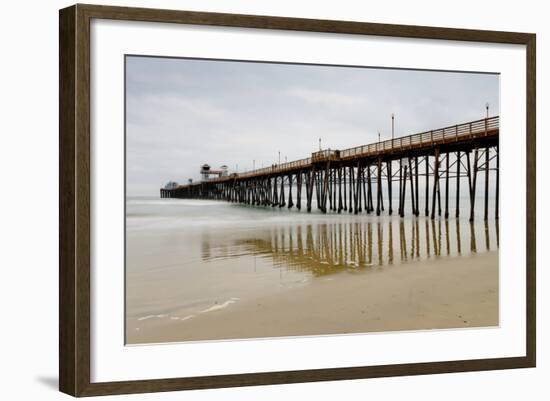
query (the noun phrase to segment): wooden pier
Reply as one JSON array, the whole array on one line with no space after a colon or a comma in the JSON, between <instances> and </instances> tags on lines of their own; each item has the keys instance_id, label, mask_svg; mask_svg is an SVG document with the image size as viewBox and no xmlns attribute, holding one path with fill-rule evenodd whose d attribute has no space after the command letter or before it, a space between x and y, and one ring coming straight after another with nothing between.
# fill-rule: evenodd
<instances>
[{"instance_id":1,"label":"wooden pier","mask_svg":"<svg viewBox=\"0 0 550 401\"><path fill-rule=\"evenodd\" d=\"M445 182L443 198L443 215L446 219L452 214L449 198L449 189L452 179L456 180L455 217L460 216L460 178L467 177L470 208L469 219L473 221L474 217L478 173L484 170L484 219L488 220L489 208L490 172L494 170L495 196L495 216L498 220L499 166L498 140L499 136L499 116L483 119L343 150L320 150L307 158L167 189L160 189L160 198L191 198L221 200L265 207L284 207L301 209L304 200L306 209L309 213L315 205L321 212L350 213L393 213L393 183L397 180L399 189L397 211L402 218L407 213L419 216L421 212L419 189L420 179L424 180L425 191L423 200L424 214L433 218L442 215L441 181Z\"/></svg>"}]
</instances>

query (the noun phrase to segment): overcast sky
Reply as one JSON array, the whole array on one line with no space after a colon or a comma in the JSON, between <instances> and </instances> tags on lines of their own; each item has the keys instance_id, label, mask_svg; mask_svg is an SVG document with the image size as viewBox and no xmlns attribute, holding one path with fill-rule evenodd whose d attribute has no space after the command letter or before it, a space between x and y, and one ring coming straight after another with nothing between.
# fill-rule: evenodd
<instances>
[{"instance_id":1,"label":"overcast sky","mask_svg":"<svg viewBox=\"0 0 550 401\"><path fill-rule=\"evenodd\" d=\"M127 155L127 195L132 196L146 195L157 196L161 187L171 180L183 183L189 178L199 179L200 166L206 162L216 169L225 163L231 171L251 169L255 160L256 168L277 163L279 150L283 162L307 157L319 147L320 136L323 148L343 149L377 141L379 130L383 139L391 138L391 112L395 113L395 137L442 127L485 117L485 103L490 103L490 115L499 114L499 75L484 74L380 69L222 61L137 57L126 58Z\"/></svg>"}]
</instances>

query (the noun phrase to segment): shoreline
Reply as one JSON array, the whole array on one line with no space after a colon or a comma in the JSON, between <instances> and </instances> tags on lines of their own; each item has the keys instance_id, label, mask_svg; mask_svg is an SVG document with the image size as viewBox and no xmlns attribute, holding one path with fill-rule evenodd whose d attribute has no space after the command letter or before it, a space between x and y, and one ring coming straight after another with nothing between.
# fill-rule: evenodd
<instances>
[{"instance_id":1,"label":"shoreline","mask_svg":"<svg viewBox=\"0 0 550 401\"><path fill-rule=\"evenodd\" d=\"M447 257L426 261L401 263L395 265L369 268L361 271L347 271L310 280L305 285L287 289L283 291L250 299L236 297L213 304L200 313L189 315L177 310L169 314L152 315L141 319L127 318L127 344L133 345L153 343L306 336L395 331L497 326L499 322L498 250L468 256Z\"/></svg>"}]
</instances>

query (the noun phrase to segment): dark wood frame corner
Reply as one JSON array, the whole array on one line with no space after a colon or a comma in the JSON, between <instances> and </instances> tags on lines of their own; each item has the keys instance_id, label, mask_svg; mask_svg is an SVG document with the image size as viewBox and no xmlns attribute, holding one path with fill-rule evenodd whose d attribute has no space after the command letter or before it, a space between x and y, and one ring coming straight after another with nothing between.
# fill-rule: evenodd
<instances>
[{"instance_id":1,"label":"dark wood frame corner","mask_svg":"<svg viewBox=\"0 0 550 401\"><path fill-rule=\"evenodd\" d=\"M59 361L59 387L61 391L74 396L82 396L163 391L349 379L532 367L536 364L536 269L535 264L536 236L535 231L536 205L535 201L536 83L536 38L534 34L351 22L228 14L86 5L77 5L60 10L59 19L60 68L59 72L60 92L59 115L60 131L59 214L60 218ZM90 379L90 100L90 22L92 18L236 27L336 33L515 44L526 45L527 87L527 179L526 304L526 356L520 357L422 363L259 373L201 377L92 383Z\"/></svg>"}]
</instances>

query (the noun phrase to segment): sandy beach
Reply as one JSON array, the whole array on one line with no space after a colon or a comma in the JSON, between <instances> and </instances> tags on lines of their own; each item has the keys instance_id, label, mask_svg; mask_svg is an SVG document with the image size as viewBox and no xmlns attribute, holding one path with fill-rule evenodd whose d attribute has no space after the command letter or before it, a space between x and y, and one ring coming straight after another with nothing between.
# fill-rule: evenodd
<instances>
[{"instance_id":1,"label":"sandy beach","mask_svg":"<svg viewBox=\"0 0 550 401\"><path fill-rule=\"evenodd\" d=\"M127 318L127 343L132 344L208 340L357 333L404 330L416 330L495 326L499 324L498 305L498 251L489 252L459 257L445 257L419 262L414 261L388 266L374 266L359 270L347 270L288 287L278 292L252 298L238 297L217 300L197 313L190 314L184 309L176 309L169 313Z\"/></svg>"}]
</instances>

